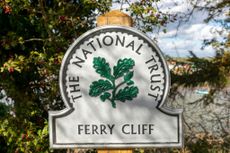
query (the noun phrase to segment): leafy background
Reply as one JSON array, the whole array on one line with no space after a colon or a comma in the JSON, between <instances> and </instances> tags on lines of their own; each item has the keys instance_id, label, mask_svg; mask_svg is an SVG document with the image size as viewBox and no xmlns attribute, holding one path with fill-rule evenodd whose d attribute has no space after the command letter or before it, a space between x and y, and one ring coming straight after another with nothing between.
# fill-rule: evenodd
<instances>
[{"instance_id":1,"label":"leafy background","mask_svg":"<svg viewBox=\"0 0 230 153\"><path fill-rule=\"evenodd\" d=\"M0 152L6 153L32 152L70 152L73 150L53 150L49 149L47 124L48 110L59 110L64 108L60 95L58 85L58 72L60 68L60 64L64 54L70 44L83 33L96 26L95 21L97 16L109 10L113 0L0 0L0 102ZM185 146L181 149L136 149L136 152L192 152L196 153L217 152L229 152L230 147L229 91L225 89L229 86L230 57L229 48L229 41L230 35L225 36L219 31L220 39L204 40L204 46L210 46L216 51L216 55L212 58L200 58L191 52L191 56L187 58L173 58L166 56L168 61L175 66L171 69L172 83L172 88L167 105L171 107L183 107L185 111L183 118L185 130ZM190 16L186 15L178 17L177 14L164 13L155 5L158 1L165 2L162 0L142 0L138 1L122 0L115 0L120 6L127 5L127 10L133 18L136 23L136 28L147 33L156 30L162 30L167 33L166 24L181 20L186 21ZM226 17L222 20L223 24L221 24L222 30L229 30L229 0L214 1L204 0L200 6L199 1L193 0L187 1L193 6L193 10L204 10L208 12L208 17L205 22L215 21L221 14L225 13ZM186 94L185 90L204 86L210 89L209 94L203 96L198 100L192 103L188 103L182 100ZM222 103L217 103L217 95L221 95L227 99ZM214 128L208 128L208 123L214 126ZM193 114L197 118L190 118ZM218 108L218 111L212 108Z\"/></svg>"}]
</instances>

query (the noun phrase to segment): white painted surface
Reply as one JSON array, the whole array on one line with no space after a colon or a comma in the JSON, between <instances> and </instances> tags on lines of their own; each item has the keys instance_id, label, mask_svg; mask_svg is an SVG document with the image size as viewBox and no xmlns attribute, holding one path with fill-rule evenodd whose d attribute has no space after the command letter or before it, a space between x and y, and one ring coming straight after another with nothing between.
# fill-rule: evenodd
<instances>
[{"instance_id":1,"label":"white painted surface","mask_svg":"<svg viewBox=\"0 0 230 153\"><path fill-rule=\"evenodd\" d=\"M59 112L50 112L49 116L50 140L50 144L52 148L78 147L152 147L173 146L178 147L182 146L182 136L181 111L170 111L161 107L167 95L169 84L168 70L159 50L151 41L140 33L131 28L117 27L119 28L140 34L140 38L129 33L116 31L117 32L98 33L98 35L90 36L90 32L79 38L70 48L67 52L63 61L60 78L60 83L62 95L66 105L67 105L67 109ZM139 90L138 96L131 101L126 101L125 103L116 101L117 107L113 108L108 100L104 102L101 101L99 97L93 97L89 96L89 87L92 82L103 78L97 73L93 67L93 57L104 57L110 66L113 73L113 66L117 64L118 59L131 58L135 61L134 71L134 75L132 79ZM114 125L114 127L111 134L78 134L78 124L93 126L93 124L98 126L102 125ZM132 51L131 47L124 47L120 45L115 45L115 42L111 46L102 45L102 48L96 41L96 39L102 40L106 36L110 36L116 41L117 34L120 38L125 37L125 46L134 40L134 50L136 49L142 44L140 51L139 49L140 55L133 51ZM135 131L138 125L149 124L153 124L154 129L151 133L147 132L144 134L125 134L122 128L126 124L132 124ZM72 83L68 81L68 77L79 77L79 85L80 92L70 93L70 88L67 87ZM72 63L78 57L83 58L82 49L84 49L92 52L92 54L87 54L87 60L83 63L81 68ZM160 76L154 78L162 81L159 83L151 83L150 77L154 74L159 74ZM149 65L150 66L154 64L158 64L159 69L150 73ZM72 104L74 111L69 114L63 114L71 108L68 104ZM152 91L150 88L151 85L160 87L160 91L156 90ZM74 101L69 97L74 96L79 96L80 93L82 97ZM152 62L146 63L153 55L157 62ZM92 40L96 51L89 45L86 45ZM88 35L90 38L85 40L82 44L77 44ZM149 94L159 95L157 99L147 95ZM66 57L72 52L74 52L73 56L69 58ZM63 64L67 64L67 70L63 69ZM104 28L97 28L91 32L93 32ZM110 28L118 28L108 26L103 29ZM77 49L73 49L75 45L79 47ZM64 92L67 92L68 97L65 96ZM121 78L118 82L123 80Z\"/></svg>"}]
</instances>

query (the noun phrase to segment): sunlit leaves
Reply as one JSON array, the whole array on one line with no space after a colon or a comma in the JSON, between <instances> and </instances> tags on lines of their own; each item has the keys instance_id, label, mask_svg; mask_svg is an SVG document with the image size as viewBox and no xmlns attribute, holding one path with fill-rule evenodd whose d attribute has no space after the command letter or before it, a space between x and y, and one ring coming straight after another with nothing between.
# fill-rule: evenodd
<instances>
[{"instance_id":1,"label":"sunlit leaves","mask_svg":"<svg viewBox=\"0 0 230 153\"><path fill-rule=\"evenodd\" d=\"M161 28L162 26L166 26L167 23L175 21L176 15L176 14L163 13L163 12L159 10L158 5L158 1L152 0L144 0L140 1L137 1L129 3L127 4L130 6L127 10L131 12L131 16L136 20L134 20L137 27L141 30L146 32L150 32L157 28ZM165 33L165 30L164 31Z\"/></svg>"}]
</instances>

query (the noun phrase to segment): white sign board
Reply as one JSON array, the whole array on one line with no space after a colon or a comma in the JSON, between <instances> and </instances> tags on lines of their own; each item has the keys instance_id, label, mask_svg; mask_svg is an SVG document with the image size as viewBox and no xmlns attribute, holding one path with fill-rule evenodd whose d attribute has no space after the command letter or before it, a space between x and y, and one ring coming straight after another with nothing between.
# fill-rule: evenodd
<instances>
[{"instance_id":1,"label":"white sign board","mask_svg":"<svg viewBox=\"0 0 230 153\"><path fill-rule=\"evenodd\" d=\"M169 91L170 79L168 68L160 50L149 38L142 33L130 27L110 26L106 26L93 29L84 34L73 43L66 53L62 62L60 73L60 90L66 109L59 111L53 111L49 112L49 120L50 144L51 148L90 147L96 148L101 147L120 148L129 147L182 147L182 123L181 110L172 110L162 107Z\"/></svg>"}]
</instances>

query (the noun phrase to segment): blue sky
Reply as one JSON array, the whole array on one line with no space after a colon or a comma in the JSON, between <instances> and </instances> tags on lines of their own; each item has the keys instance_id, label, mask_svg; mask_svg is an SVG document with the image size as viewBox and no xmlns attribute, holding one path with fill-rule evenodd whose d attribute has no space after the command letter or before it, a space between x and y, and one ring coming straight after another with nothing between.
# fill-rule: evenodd
<instances>
[{"instance_id":1,"label":"blue sky","mask_svg":"<svg viewBox=\"0 0 230 153\"><path fill-rule=\"evenodd\" d=\"M215 34L215 29L219 29L222 27L218 27L218 25L211 22L207 24L203 20L207 18L207 12L195 10L190 17L189 21L181 24L177 31L178 21L167 25L167 33L162 32L154 32L150 34L150 37L156 37L158 45L162 51L164 53L171 56L176 57L186 57L190 56L189 51L193 51L197 56L202 57L211 57L215 56L215 52L211 46L201 49L203 40L206 39L211 39L215 37L217 38L221 37L216 33ZM191 11L192 7L188 2L188 0L162 0L158 5L161 11L166 12L179 14L188 13ZM120 9L120 5L113 4L112 9ZM123 5L123 8L128 7L128 6ZM174 4L177 3L177 5Z\"/></svg>"}]
</instances>

